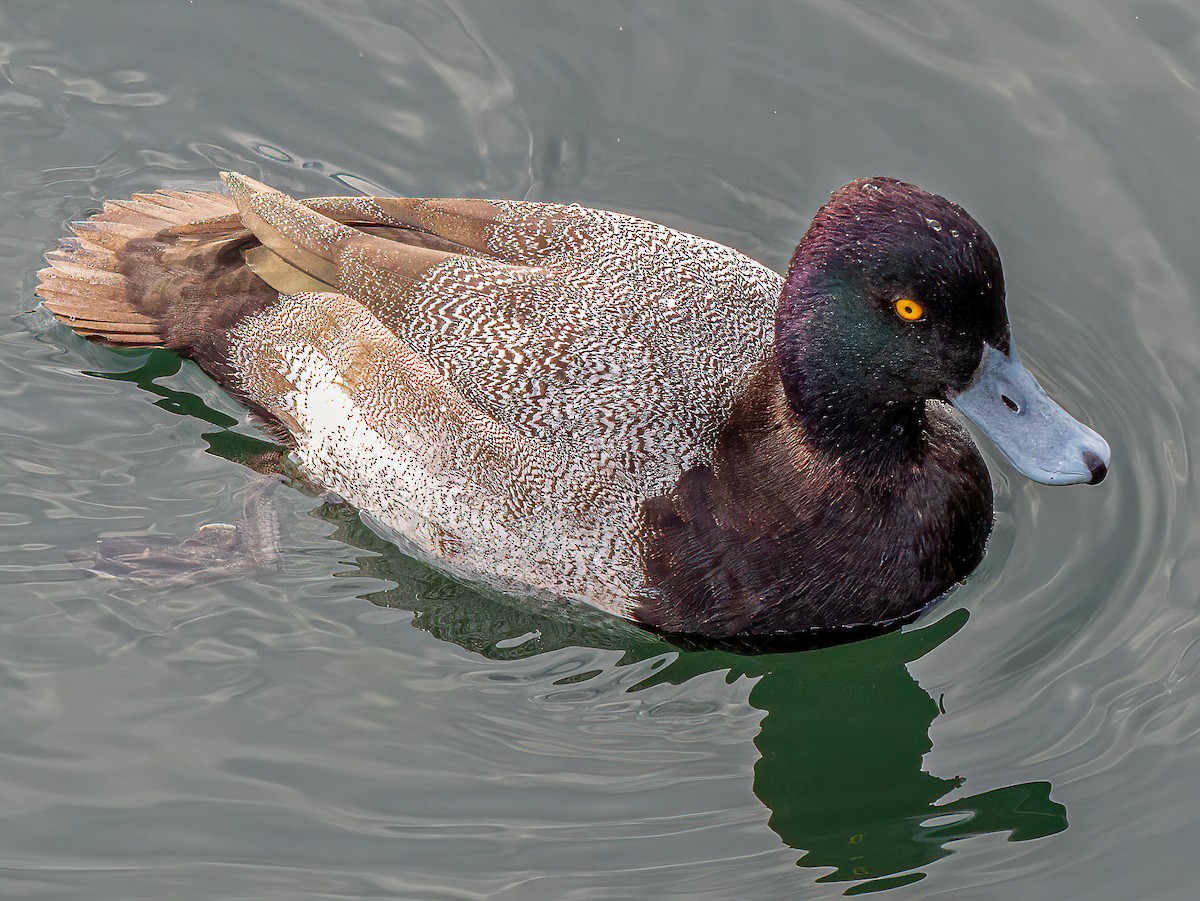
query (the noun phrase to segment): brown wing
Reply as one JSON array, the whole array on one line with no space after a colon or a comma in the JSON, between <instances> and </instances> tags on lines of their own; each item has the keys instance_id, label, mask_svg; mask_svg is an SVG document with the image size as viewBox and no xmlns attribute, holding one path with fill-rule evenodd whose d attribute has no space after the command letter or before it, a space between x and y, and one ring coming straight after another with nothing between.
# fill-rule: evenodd
<instances>
[{"instance_id":1,"label":"brown wing","mask_svg":"<svg viewBox=\"0 0 1200 901\"><path fill-rule=\"evenodd\" d=\"M586 444L633 474L671 470L704 457L747 374L764 360L779 286L779 277L731 249L632 217L581 208L510 201L329 198L302 203L240 175L225 175L241 218L265 248L249 257L254 270L282 291L331 289L362 304L390 330L442 373L466 399L513 431L558 444Z\"/></svg>"}]
</instances>

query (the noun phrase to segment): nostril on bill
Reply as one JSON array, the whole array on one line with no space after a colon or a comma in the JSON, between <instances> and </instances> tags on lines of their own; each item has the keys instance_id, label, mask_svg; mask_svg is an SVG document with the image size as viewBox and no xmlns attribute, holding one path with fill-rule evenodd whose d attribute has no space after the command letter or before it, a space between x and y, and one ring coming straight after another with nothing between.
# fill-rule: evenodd
<instances>
[{"instance_id":1,"label":"nostril on bill","mask_svg":"<svg viewBox=\"0 0 1200 901\"><path fill-rule=\"evenodd\" d=\"M1020 413L1020 407L1015 401L1005 394L1001 394L1001 399L1005 406L1011 411L1015 413Z\"/></svg>"},{"instance_id":2,"label":"nostril on bill","mask_svg":"<svg viewBox=\"0 0 1200 901\"><path fill-rule=\"evenodd\" d=\"M1091 451L1084 451L1082 455L1084 462L1091 474L1091 478L1087 484L1096 485L1103 480L1107 473L1107 466L1100 456Z\"/></svg>"}]
</instances>

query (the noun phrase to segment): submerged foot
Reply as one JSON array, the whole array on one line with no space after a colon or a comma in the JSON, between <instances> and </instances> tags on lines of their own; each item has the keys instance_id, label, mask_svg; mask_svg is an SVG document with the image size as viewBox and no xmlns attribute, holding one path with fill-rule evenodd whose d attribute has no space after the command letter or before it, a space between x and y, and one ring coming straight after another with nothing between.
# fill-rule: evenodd
<instances>
[{"instance_id":1,"label":"submerged foot","mask_svg":"<svg viewBox=\"0 0 1200 901\"><path fill-rule=\"evenodd\" d=\"M279 539L273 497L280 478L254 473L249 480L241 518L237 524L215 523L202 526L190 537L181 541L167 536L120 536L100 540L93 551L69 551L67 557L74 565L97 575L128 580L155 587L191 584L202 580L280 569Z\"/></svg>"}]
</instances>

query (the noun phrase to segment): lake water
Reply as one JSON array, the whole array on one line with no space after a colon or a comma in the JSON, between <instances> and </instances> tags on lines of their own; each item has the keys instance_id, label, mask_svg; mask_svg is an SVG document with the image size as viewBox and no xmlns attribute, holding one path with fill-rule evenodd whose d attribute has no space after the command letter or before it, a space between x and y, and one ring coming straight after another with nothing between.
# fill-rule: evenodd
<instances>
[{"instance_id":1,"label":"lake water","mask_svg":"<svg viewBox=\"0 0 1200 901\"><path fill-rule=\"evenodd\" d=\"M902 0L895 2L435 2L174 0L0 1L0 279L5 287L0 353L0 894L14 898L822 898L873 891L901 898L1195 898L1200 892L1195 853L1200 841L1200 486L1189 471L1200 401L1200 12L1189 2ZM33 307L39 258L72 219L133 191L214 185L219 168L235 168L299 195L363 192L572 200L647 216L728 243L781 268L827 192L858 175L898 175L960 202L991 231L1005 260L1011 317L1027 361L1059 401L1110 439L1115 465L1100 488L1050 489L1019 478L992 453L998 520L985 564L949 602L903 632L823 651L757 656L679 649L617 621L483 595L426 569L371 535L352 512L286 488L276 493L284 541L282 570L156 588L91 576L66 560L103 536L187 536L203 524L237 519L246 487L243 459L262 445L246 415L194 369L162 351L115 353L83 343Z\"/></svg>"}]
</instances>

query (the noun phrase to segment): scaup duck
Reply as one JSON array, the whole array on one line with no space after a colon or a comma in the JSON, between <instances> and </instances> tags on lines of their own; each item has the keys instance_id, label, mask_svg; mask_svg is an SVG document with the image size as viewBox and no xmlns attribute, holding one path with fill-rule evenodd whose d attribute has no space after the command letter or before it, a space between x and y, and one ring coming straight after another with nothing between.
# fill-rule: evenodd
<instances>
[{"instance_id":1,"label":"scaup duck","mask_svg":"<svg viewBox=\"0 0 1200 901\"><path fill-rule=\"evenodd\" d=\"M511 591L576 599L662 631L719 639L902 623L966 578L982 557L992 523L992 488L984 460L946 401L981 428L1022 474L1047 484L1099 483L1110 464L1106 441L1053 403L1022 364L1009 330L1000 257L989 235L961 207L913 185L882 177L858 180L836 191L816 215L783 277L728 247L624 214L537 202L366 197L295 199L245 176L224 173L230 194L166 190L108 203L48 257L37 291L51 314L88 339L117 347L164 346L190 359L263 418L312 480L342 496L400 546L454 573Z\"/></svg>"}]
</instances>

